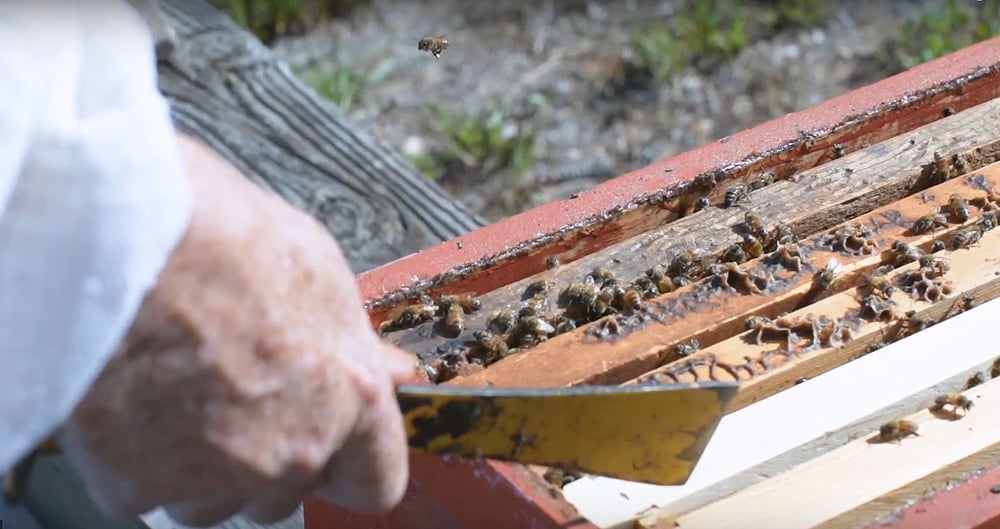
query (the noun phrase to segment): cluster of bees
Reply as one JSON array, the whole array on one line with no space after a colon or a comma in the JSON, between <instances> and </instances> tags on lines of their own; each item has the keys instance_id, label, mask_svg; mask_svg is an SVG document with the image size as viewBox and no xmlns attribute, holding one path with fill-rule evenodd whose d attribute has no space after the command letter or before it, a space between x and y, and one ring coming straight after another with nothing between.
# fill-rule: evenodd
<instances>
[{"instance_id":1,"label":"cluster of bees","mask_svg":"<svg viewBox=\"0 0 1000 529\"><path fill-rule=\"evenodd\" d=\"M972 399L961 393L948 393L936 397L929 410L936 415L946 414L949 419L959 418L969 411L973 406ZM903 419L898 419L886 423L880 426L879 432L872 442L877 443L898 443L903 439L909 436L919 436L917 424L911 420ZM951 410L945 410L948 406Z\"/></svg>"}]
</instances>

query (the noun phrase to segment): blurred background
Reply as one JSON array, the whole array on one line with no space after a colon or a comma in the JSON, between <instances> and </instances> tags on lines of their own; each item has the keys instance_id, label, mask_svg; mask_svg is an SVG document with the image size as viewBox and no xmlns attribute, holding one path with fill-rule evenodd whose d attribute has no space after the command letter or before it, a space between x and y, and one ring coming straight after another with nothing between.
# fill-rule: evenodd
<instances>
[{"instance_id":1,"label":"blurred background","mask_svg":"<svg viewBox=\"0 0 1000 529\"><path fill-rule=\"evenodd\" d=\"M215 5L225 10L277 52L303 80L341 107L355 123L403 153L427 178L438 182L475 212L492 221L571 194L634 169L819 102L1000 33L1000 2L968 0L784 0L662 0L602 1L561 0L472 2L453 0L214 0ZM443 35L450 43L439 59L417 49L418 39Z\"/></svg>"}]
</instances>

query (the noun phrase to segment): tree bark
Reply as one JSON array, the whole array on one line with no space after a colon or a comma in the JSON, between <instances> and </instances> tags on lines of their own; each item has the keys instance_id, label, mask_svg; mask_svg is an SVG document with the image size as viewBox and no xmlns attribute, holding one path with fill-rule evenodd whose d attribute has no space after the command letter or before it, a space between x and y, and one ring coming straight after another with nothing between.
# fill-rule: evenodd
<instances>
[{"instance_id":1,"label":"tree bark","mask_svg":"<svg viewBox=\"0 0 1000 529\"><path fill-rule=\"evenodd\" d=\"M297 79L269 49L225 15L202 0L160 0L162 12L177 34L175 53L159 63L159 87L169 100L177 128L206 142L257 184L272 190L321 221L336 238L357 273L465 233L482 225L483 221L452 200L441 188L421 175L386 144L357 129L333 103L327 101Z\"/></svg>"}]
</instances>

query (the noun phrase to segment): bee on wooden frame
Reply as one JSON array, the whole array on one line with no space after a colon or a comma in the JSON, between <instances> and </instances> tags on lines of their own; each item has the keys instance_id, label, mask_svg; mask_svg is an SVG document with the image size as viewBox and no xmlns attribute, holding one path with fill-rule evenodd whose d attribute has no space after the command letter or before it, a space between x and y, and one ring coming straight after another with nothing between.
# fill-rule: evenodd
<instances>
[{"instance_id":1,"label":"bee on wooden frame","mask_svg":"<svg viewBox=\"0 0 1000 529\"><path fill-rule=\"evenodd\" d=\"M450 310L452 306L458 305L464 313L472 313L479 310L482 306L481 301L473 294L467 292L462 294L442 295L438 303L439 309L446 312Z\"/></svg>"},{"instance_id":2,"label":"bee on wooden frame","mask_svg":"<svg viewBox=\"0 0 1000 529\"><path fill-rule=\"evenodd\" d=\"M423 38L418 41L418 51L426 51L432 54L437 59L439 59L444 50L448 48L449 44L448 40L445 39L445 35L439 35L441 36Z\"/></svg>"},{"instance_id":3,"label":"bee on wooden frame","mask_svg":"<svg viewBox=\"0 0 1000 529\"><path fill-rule=\"evenodd\" d=\"M950 393L936 397L934 403L930 408L931 411L942 411L945 406L952 406L952 413L957 414L959 410L966 414L973 406L973 401L966 396L960 393Z\"/></svg>"},{"instance_id":4,"label":"bee on wooden frame","mask_svg":"<svg viewBox=\"0 0 1000 529\"><path fill-rule=\"evenodd\" d=\"M917 424L911 421L903 419L898 419L881 425L879 429L879 433L874 442L882 443L893 442L898 443L904 438L908 436L919 436Z\"/></svg>"},{"instance_id":5,"label":"bee on wooden frame","mask_svg":"<svg viewBox=\"0 0 1000 529\"><path fill-rule=\"evenodd\" d=\"M821 292L830 288L842 270L842 266L840 262L833 258L831 258L823 268L815 274L813 281L813 290Z\"/></svg>"}]
</instances>

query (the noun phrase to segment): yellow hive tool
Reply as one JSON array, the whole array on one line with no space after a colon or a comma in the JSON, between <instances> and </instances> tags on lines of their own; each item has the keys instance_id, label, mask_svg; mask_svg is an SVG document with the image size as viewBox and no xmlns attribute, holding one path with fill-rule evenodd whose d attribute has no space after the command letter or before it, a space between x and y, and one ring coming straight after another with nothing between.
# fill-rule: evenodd
<instances>
[{"instance_id":1,"label":"yellow hive tool","mask_svg":"<svg viewBox=\"0 0 1000 529\"><path fill-rule=\"evenodd\" d=\"M404 417L409 446L414 451L459 457L492 459L547 466L634 481L665 485L677 485L686 482L737 390L738 384L713 382L699 384L604 386L540 389L472 388L421 385L408 385L397 388L397 398ZM5 488L9 498L14 499L25 489L31 463L39 452L58 451L54 442L48 441L7 476Z\"/></svg>"}]
</instances>

